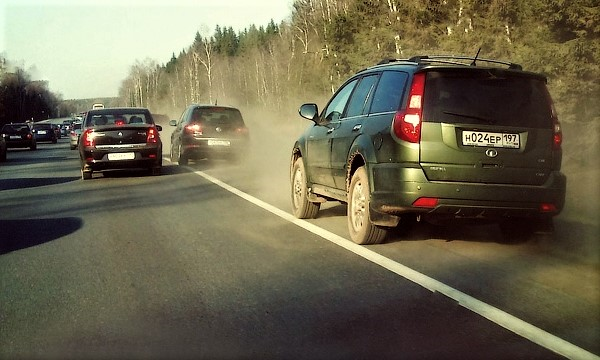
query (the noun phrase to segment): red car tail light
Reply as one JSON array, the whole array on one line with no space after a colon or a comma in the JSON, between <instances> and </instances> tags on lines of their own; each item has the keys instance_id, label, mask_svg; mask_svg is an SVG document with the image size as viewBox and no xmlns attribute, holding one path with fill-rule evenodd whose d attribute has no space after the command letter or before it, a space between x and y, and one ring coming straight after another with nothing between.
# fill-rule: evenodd
<instances>
[{"instance_id":1,"label":"red car tail light","mask_svg":"<svg viewBox=\"0 0 600 360\"><path fill-rule=\"evenodd\" d=\"M418 143L420 140L422 116L422 108L425 80L425 73L416 73L413 78L410 90L407 108L404 110L399 111L395 114L392 127L394 133L397 138L413 143Z\"/></svg>"},{"instance_id":2,"label":"red car tail light","mask_svg":"<svg viewBox=\"0 0 600 360\"><path fill-rule=\"evenodd\" d=\"M200 124L190 124L185 126L185 132L190 134L194 134L201 135L203 134L202 128Z\"/></svg>"},{"instance_id":3,"label":"red car tail light","mask_svg":"<svg viewBox=\"0 0 600 360\"><path fill-rule=\"evenodd\" d=\"M152 127L148 129L147 136L147 144L153 144L158 142L158 138L159 138L157 131L157 129L153 127Z\"/></svg>"},{"instance_id":4,"label":"red car tail light","mask_svg":"<svg viewBox=\"0 0 600 360\"><path fill-rule=\"evenodd\" d=\"M92 129L88 129L81 135L81 139L83 142L83 146L86 147L94 147L95 145L95 134L93 130Z\"/></svg>"},{"instance_id":5,"label":"red car tail light","mask_svg":"<svg viewBox=\"0 0 600 360\"><path fill-rule=\"evenodd\" d=\"M546 92L546 97L550 107L551 114L553 125L553 139L552 144L554 150L560 150L562 143L562 129L558 117L554 103L548 90L546 89L545 94Z\"/></svg>"}]
</instances>

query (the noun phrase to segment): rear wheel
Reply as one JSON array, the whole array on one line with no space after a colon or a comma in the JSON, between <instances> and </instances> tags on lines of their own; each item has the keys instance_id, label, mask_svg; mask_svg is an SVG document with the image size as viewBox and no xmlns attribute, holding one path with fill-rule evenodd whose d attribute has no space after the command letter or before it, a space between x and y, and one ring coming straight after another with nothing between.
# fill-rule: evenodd
<instances>
[{"instance_id":1,"label":"rear wheel","mask_svg":"<svg viewBox=\"0 0 600 360\"><path fill-rule=\"evenodd\" d=\"M188 159L182 151L181 145L179 145L178 148L178 164L184 166L189 164Z\"/></svg>"},{"instance_id":2,"label":"rear wheel","mask_svg":"<svg viewBox=\"0 0 600 360\"><path fill-rule=\"evenodd\" d=\"M88 170L82 170L81 172L83 181L84 180L87 180L92 179L92 171Z\"/></svg>"},{"instance_id":3,"label":"rear wheel","mask_svg":"<svg viewBox=\"0 0 600 360\"><path fill-rule=\"evenodd\" d=\"M316 203L308 201L308 189L306 179L306 175L303 163L302 158L298 158L293 164L291 178L291 187L292 209L293 213L296 217L301 219L316 218L317 215L320 208L320 203Z\"/></svg>"},{"instance_id":4,"label":"rear wheel","mask_svg":"<svg viewBox=\"0 0 600 360\"><path fill-rule=\"evenodd\" d=\"M376 244L381 243L387 234L387 229L375 225L370 222L369 209L370 196L368 178L366 170L364 166L358 168L352 177L350 185L350 190L348 196L348 224L351 240L360 245Z\"/></svg>"}]
</instances>

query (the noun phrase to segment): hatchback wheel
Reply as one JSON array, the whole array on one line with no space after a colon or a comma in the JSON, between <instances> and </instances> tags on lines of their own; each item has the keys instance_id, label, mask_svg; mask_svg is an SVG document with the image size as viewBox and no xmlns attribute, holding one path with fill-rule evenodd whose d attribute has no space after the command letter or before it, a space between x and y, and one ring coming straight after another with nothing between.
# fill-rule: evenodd
<instances>
[{"instance_id":1,"label":"hatchback wheel","mask_svg":"<svg viewBox=\"0 0 600 360\"><path fill-rule=\"evenodd\" d=\"M298 158L293 164L291 178L291 193L293 214L298 218L303 219L312 218L316 218L317 215L320 208L320 203L316 203L308 201L308 190L306 180L306 175L303 163L302 158Z\"/></svg>"},{"instance_id":2,"label":"hatchback wheel","mask_svg":"<svg viewBox=\"0 0 600 360\"><path fill-rule=\"evenodd\" d=\"M386 229L375 225L371 223L369 215L369 204L370 198L368 178L366 170L364 166L357 169L352 177L350 185L350 190L348 196L348 225L351 239L356 243L361 245L376 244L381 243L384 239L387 233Z\"/></svg>"},{"instance_id":3,"label":"hatchback wheel","mask_svg":"<svg viewBox=\"0 0 600 360\"><path fill-rule=\"evenodd\" d=\"M178 160L178 164L183 166L188 165L188 159L182 151L181 145L179 145L178 148L178 157L177 155Z\"/></svg>"}]
</instances>

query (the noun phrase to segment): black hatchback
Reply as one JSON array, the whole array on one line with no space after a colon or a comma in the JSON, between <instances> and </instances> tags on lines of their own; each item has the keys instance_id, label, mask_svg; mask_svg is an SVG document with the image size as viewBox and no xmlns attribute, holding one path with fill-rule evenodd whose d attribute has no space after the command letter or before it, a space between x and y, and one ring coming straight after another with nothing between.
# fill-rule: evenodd
<instances>
[{"instance_id":1,"label":"black hatchback","mask_svg":"<svg viewBox=\"0 0 600 360\"><path fill-rule=\"evenodd\" d=\"M171 136L170 158L172 162L177 162L181 165L187 165L189 159L222 158L235 160L247 150L249 133L239 109L231 107L208 105L189 105L178 120L171 120L170 125L176 127Z\"/></svg>"},{"instance_id":2,"label":"black hatchback","mask_svg":"<svg viewBox=\"0 0 600 360\"><path fill-rule=\"evenodd\" d=\"M10 124L5 124L0 131L1 135L5 139L7 148L29 148L32 150L36 150L37 146L36 140L31 128L27 123L12 123Z\"/></svg>"}]
</instances>

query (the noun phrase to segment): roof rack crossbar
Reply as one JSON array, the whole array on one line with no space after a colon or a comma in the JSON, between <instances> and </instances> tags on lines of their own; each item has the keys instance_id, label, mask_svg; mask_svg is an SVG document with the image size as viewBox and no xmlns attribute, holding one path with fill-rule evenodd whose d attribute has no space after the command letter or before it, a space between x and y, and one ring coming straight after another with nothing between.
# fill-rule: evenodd
<instances>
[{"instance_id":1,"label":"roof rack crossbar","mask_svg":"<svg viewBox=\"0 0 600 360\"><path fill-rule=\"evenodd\" d=\"M519 64L498 60L480 58L465 56L441 55L425 55L423 56L416 56L412 57L407 61L416 62L414 63L431 62L447 63L456 64L465 64L458 61L450 61L453 60L468 60L473 62L469 66L476 66L476 62L484 62L494 64L506 65L509 69L522 70L522 66Z\"/></svg>"}]
</instances>

